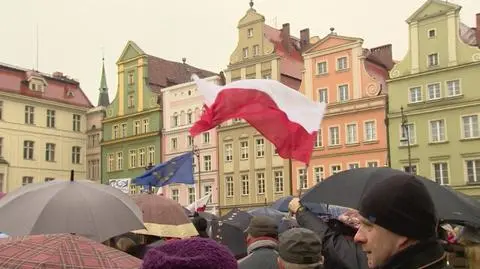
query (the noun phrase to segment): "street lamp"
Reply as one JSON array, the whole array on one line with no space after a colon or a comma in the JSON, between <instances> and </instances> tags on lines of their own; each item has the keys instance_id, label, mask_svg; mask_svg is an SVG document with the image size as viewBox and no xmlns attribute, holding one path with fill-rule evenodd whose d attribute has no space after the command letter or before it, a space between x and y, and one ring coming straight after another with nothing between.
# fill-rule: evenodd
<instances>
[{"instance_id":1,"label":"street lamp","mask_svg":"<svg viewBox=\"0 0 480 269\"><path fill-rule=\"evenodd\" d=\"M145 168L144 166L145 171L149 171L150 170L154 167L151 161ZM150 194L154 193L153 192L153 190L151 184L149 183L148 189L147 193Z\"/></svg>"},{"instance_id":2,"label":"street lamp","mask_svg":"<svg viewBox=\"0 0 480 269\"><path fill-rule=\"evenodd\" d=\"M410 134L410 131L408 127L408 119L404 112L403 106L401 106L401 125L403 133L405 134L405 138L403 138L399 141L403 142L407 142L408 158L408 171L411 175L412 173L411 154Z\"/></svg>"},{"instance_id":3,"label":"street lamp","mask_svg":"<svg viewBox=\"0 0 480 269\"><path fill-rule=\"evenodd\" d=\"M194 155L195 155L197 159L198 173L198 177L199 195L199 199L201 196L201 172L200 155L200 150L197 145L192 145L192 151ZM196 198L195 200L197 200Z\"/></svg>"}]
</instances>

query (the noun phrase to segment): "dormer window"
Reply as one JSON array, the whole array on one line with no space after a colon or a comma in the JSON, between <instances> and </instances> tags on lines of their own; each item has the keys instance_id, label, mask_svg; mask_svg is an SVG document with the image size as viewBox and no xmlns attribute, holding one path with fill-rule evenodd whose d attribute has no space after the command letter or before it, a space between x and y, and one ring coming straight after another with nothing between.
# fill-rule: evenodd
<instances>
[{"instance_id":1,"label":"dormer window","mask_svg":"<svg viewBox=\"0 0 480 269\"><path fill-rule=\"evenodd\" d=\"M74 97L74 92L72 90L68 90L67 93L67 97Z\"/></svg>"},{"instance_id":2,"label":"dormer window","mask_svg":"<svg viewBox=\"0 0 480 269\"><path fill-rule=\"evenodd\" d=\"M428 38L431 39L435 38L436 36L436 31L435 29L432 29L428 30Z\"/></svg>"},{"instance_id":3,"label":"dormer window","mask_svg":"<svg viewBox=\"0 0 480 269\"><path fill-rule=\"evenodd\" d=\"M249 38L253 37L253 28L249 28L247 31L247 35Z\"/></svg>"},{"instance_id":4,"label":"dormer window","mask_svg":"<svg viewBox=\"0 0 480 269\"><path fill-rule=\"evenodd\" d=\"M30 90L34 91L43 92L44 90L44 85L42 81L35 80L31 80L29 83L29 86Z\"/></svg>"},{"instance_id":5,"label":"dormer window","mask_svg":"<svg viewBox=\"0 0 480 269\"><path fill-rule=\"evenodd\" d=\"M26 81L28 82L28 86L31 91L42 92L43 92L47 85L47 83L43 76L39 73L34 71L28 71L26 74Z\"/></svg>"}]
</instances>

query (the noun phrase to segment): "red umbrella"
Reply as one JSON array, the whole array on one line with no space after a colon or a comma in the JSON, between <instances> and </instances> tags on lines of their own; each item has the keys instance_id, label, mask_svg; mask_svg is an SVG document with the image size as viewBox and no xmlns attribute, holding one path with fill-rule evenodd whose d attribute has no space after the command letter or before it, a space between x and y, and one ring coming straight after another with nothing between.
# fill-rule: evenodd
<instances>
[{"instance_id":1,"label":"red umbrella","mask_svg":"<svg viewBox=\"0 0 480 269\"><path fill-rule=\"evenodd\" d=\"M12 237L0 240L0 268L15 268L19 269L50 268L55 269L72 268L95 269L137 269L141 267L142 261L125 253L89 239L75 235L67 234L52 234L50 235L36 235L16 237Z\"/></svg>"}]
</instances>

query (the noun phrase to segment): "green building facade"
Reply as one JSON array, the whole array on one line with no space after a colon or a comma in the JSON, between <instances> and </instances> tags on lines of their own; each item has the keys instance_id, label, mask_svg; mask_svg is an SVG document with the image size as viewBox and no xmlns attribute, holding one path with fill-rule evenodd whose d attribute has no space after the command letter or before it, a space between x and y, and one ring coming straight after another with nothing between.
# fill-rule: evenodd
<instances>
[{"instance_id":1,"label":"green building facade","mask_svg":"<svg viewBox=\"0 0 480 269\"><path fill-rule=\"evenodd\" d=\"M480 108L480 57L479 40L475 37L480 29L470 28L460 22L461 7L452 3L438 0L429 0L407 20L409 27L409 50L404 59L396 64L390 73L388 84L388 115L390 150L390 167L413 172L454 188L469 195L480 197L480 132L479 128Z\"/></svg>"}]
</instances>

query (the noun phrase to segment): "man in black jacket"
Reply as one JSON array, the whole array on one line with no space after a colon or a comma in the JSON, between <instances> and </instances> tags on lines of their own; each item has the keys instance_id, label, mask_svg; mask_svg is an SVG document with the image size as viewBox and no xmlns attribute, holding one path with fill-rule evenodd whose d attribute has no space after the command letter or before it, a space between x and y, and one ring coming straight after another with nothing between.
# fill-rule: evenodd
<instances>
[{"instance_id":1,"label":"man in black jacket","mask_svg":"<svg viewBox=\"0 0 480 269\"><path fill-rule=\"evenodd\" d=\"M436 238L438 222L433 202L422 182L410 174L394 175L385 179L371 187L363 197L360 203L359 210L361 224L354 238L355 242L360 245L367 258L369 267L383 269L441 269L448 268L446 264L446 253ZM358 255L358 248L351 246L342 254L346 259ZM297 199L291 205L291 211L296 212L303 210ZM297 220L301 226L301 221Z\"/></svg>"}]
</instances>

